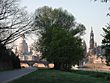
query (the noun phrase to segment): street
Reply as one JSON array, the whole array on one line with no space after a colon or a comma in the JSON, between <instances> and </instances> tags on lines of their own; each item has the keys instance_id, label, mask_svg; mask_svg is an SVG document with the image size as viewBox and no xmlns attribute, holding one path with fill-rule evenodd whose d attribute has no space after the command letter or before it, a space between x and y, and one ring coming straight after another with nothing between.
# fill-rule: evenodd
<instances>
[{"instance_id":1,"label":"street","mask_svg":"<svg viewBox=\"0 0 110 83\"><path fill-rule=\"evenodd\" d=\"M29 68L24 68L15 70L7 71L0 72L0 83L7 83L7 82L18 78L28 74L37 70L37 68L33 67L27 67Z\"/></svg>"}]
</instances>

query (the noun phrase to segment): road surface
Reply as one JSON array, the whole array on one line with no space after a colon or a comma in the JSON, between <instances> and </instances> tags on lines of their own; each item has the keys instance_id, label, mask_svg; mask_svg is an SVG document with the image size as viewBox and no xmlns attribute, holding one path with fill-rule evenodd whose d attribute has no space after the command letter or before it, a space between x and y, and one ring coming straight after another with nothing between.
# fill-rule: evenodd
<instances>
[{"instance_id":1,"label":"road surface","mask_svg":"<svg viewBox=\"0 0 110 83\"><path fill-rule=\"evenodd\" d=\"M0 83L8 83L6 82L11 81L18 78L28 74L37 70L37 68L33 67L30 67L26 68L20 69L8 71L0 72Z\"/></svg>"}]
</instances>

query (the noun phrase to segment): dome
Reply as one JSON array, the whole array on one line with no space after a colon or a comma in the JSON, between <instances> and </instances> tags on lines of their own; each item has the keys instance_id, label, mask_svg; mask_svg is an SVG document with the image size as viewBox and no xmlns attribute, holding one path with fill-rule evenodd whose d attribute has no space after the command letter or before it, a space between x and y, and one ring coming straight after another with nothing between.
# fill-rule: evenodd
<instances>
[{"instance_id":1,"label":"dome","mask_svg":"<svg viewBox=\"0 0 110 83\"><path fill-rule=\"evenodd\" d=\"M18 45L18 52L20 55L24 55L28 54L28 46L25 40L23 39L25 38L22 38Z\"/></svg>"}]
</instances>

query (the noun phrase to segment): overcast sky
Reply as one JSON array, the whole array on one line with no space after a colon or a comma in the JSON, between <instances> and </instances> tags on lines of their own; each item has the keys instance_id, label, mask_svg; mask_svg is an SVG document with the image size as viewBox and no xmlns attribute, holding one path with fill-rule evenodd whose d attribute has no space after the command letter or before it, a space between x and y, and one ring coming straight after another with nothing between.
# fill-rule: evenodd
<instances>
[{"instance_id":1,"label":"overcast sky","mask_svg":"<svg viewBox=\"0 0 110 83\"><path fill-rule=\"evenodd\" d=\"M77 22L80 23L84 24L86 28L86 33L83 38L86 42L86 43L89 48L89 42L91 27L93 27L93 31L94 31L95 38L94 38L98 45L101 45L101 41L102 39L101 34L103 34L103 32L102 27L103 27L108 23L110 22L110 17L108 17L106 16L107 12L109 12L108 10L110 3L100 3L99 1L95 2L94 2L90 0L21 0L20 2L20 6L26 6L29 13L34 13L35 9L40 8L38 7L48 6L54 8L58 8L60 7L67 10L68 12L73 14L73 15L76 19Z\"/></svg>"}]
</instances>

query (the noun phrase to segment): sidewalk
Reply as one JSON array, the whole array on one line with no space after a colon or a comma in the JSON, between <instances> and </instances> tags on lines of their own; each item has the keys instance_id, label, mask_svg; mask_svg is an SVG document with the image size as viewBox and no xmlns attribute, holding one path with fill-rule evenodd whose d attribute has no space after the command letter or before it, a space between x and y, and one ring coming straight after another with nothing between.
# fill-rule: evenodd
<instances>
[{"instance_id":1,"label":"sidewalk","mask_svg":"<svg viewBox=\"0 0 110 83\"><path fill-rule=\"evenodd\" d=\"M0 83L7 83L7 82L18 78L28 74L37 70L37 68L31 67L27 67L29 68L25 68L16 70L8 71L0 72Z\"/></svg>"}]
</instances>

